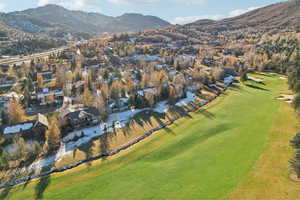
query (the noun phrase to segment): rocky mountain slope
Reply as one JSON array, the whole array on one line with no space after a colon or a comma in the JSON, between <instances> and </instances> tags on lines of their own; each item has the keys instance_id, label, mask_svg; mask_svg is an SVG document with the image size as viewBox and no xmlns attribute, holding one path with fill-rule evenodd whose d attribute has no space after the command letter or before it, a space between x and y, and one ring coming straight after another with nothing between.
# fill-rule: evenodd
<instances>
[{"instance_id":1,"label":"rocky mountain slope","mask_svg":"<svg viewBox=\"0 0 300 200\"><path fill-rule=\"evenodd\" d=\"M200 20L188 25L194 25L198 26L199 25L203 27L203 29L220 31L227 30L233 30L251 27L251 28L269 30L274 29L293 28L299 26L300 22L300 0L290 0L288 1L271 5L257 9L236 17L224 19L219 21L205 20Z\"/></svg>"}]
</instances>

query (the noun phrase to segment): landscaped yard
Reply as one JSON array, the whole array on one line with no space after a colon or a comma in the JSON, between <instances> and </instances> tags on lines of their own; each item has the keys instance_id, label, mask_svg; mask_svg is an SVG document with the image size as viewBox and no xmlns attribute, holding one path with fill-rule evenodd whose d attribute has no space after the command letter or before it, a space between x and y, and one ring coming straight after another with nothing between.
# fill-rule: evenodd
<instances>
[{"instance_id":1,"label":"landscaped yard","mask_svg":"<svg viewBox=\"0 0 300 200\"><path fill-rule=\"evenodd\" d=\"M279 94L287 90L286 80L281 80L277 77L258 76L265 79L266 85L256 84L251 82L244 84L237 84L224 95L212 103L187 117L178 121L173 125L159 132L127 151L105 161L82 166L78 169L74 169L61 174L42 178L26 185L21 185L11 189L3 190L0 197L14 199L33 199L37 198L52 199L170 199L225 199L229 197L233 199L295 199L297 193L300 194L300 184L290 181L288 177L288 160L291 155L291 148L289 148L289 140L295 134L297 122L289 105L276 99Z\"/></svg>"}]
</instances>

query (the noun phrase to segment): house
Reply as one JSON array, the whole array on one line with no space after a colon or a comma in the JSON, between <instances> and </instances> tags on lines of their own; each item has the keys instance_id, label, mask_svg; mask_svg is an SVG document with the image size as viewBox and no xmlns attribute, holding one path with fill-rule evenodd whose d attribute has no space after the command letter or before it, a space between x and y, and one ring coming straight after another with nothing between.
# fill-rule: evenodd
<instances>
[{"instance_id":1,"label":"house","mask_svg":"<svg viewBox=\"0 0 300 200\"><path fill-rule=\"evenodd\" d=\"M45 88L39 88L37 91L36 96L35 96L37 101L39 104L40 105L45 105L52 104L54 103L59 104L63 102L63 98L64 96L63 91L59 89L56 87L49 87Z\"/></svg>"},{"instance_id":2,"label":"house","mask_svg":"<svg viewBox=\"0 0 300 200\"><path fill-rule=\"evenodd\" d=\"M14 135L18 135L22 136L25 140L36 139L42 141L45 139L45 133L49 126L48 120L47 119L44 115L38 114L38 116L36 120L33 120L20 123L7 126L3 128L2 129L3 134L5 137L9 137Z\"/></svg>"},{"instance_id":3,"label":"house","mask_svg":"<svg viewBox=\"0 0 300 200\"><path fill-rule=\"evenodd\" d=\"M124 111L129 109L129 98L120 98L120 99L116 101L114 100L110 101L109 104L109 112L112 113L120 111Z\"/></svg>"},{"instance_id":4,"label":"house","mask_svg":"<svg viewBox=\"0 0 300 200\"><path fill-rule=\"evenodd\" d=\"M94 125L98 124L100 121L100 115L99 111L95 108L91 107L92 108L88 108L81 110L79 110L66 114L64 118L67 122L68 126L69 126L72 128L78 128L87 126Z\"/></svg>"}]
</instances>

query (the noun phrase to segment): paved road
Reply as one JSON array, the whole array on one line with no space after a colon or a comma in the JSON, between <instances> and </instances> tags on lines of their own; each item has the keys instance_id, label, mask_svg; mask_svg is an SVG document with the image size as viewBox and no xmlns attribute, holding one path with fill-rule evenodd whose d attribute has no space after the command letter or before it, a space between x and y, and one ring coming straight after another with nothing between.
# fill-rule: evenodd
<instances>
[{"instance_id":1,"label":"paved road","mask_svg":"<svg viewBox=\"0 0 300 200\"><path fill-rule=\"evenodd\" d=\"M69 47L60 47L62 48L52 50L47 52L33 54L31 55L22 57L18 56L4 59L0 59L0 65L6 64L4 65L15 64L19 64L19 63L31 61L33 59L39 58L46 57L53 53L57 53L62 51L68 48Z\"/></svg>"}]
</instances>

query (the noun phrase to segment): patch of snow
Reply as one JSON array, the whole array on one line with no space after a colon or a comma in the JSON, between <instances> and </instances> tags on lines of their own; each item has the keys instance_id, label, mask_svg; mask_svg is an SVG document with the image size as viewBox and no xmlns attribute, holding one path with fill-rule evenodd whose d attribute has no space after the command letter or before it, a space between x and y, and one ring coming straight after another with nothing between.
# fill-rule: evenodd
<instances>
[{"instance_id":1,"label":"patch of snow","mask_svg":"<svg viewBox=\"0 0 300 200\"><path fill-rule=\"evenodd\" d=\"M157 103L156 107L152 110L159 113L166 113L169 109L170 106L169 105L167 101L163 101L158 103Z\"/></svg>"},{"instance_id":2,"label":"patch of snow","mask_svg":"<svg viewBox=\"0 0 300 200\"><path fill-rule=\"evenodd\" d=\"M235 78L234 77L230 75L230 76L224 78L224 83L225 85L229 85L233 82Z\"/></svg>"},{"instance_id":3,"label":"patch of snow","mask_svg":"<svg viewBox=\"0 0 300 200\"><path fill-rule=\"evenodd\" d=\"M145 93L150 93L155 94L156 92L156 88L145 88L147 89L138 90L137 93L138 95L143 96L144 96Z\"/></svg>"},{"instance_id":4,"label":"patch of snow","mask_svg":"<svg viewBox=\"0 0 300 200\"><path fill-rule=\"evenodd\" d=\"M132 109L128 110L121 112L114 113L110 115L108 120L107 122L108 126L112 126L114 122L118 121L122 124L123 124L122 126L128 123L130 119L131 118L135 115L139 113L140 112L144 111L146 109Z\"/></svg>"},{"instance_id":5,"label":"patch of snow","mask_svg":"<svg viewBox=\"0 0 300 200\"><path fill-rule=\"evenodd\" d=\"M195 102L196 99L194 93L188 91L187 93L187 97L183 99L174 105L181 107L185 106L192 102Z\"/></svg>"}]
</instances>

